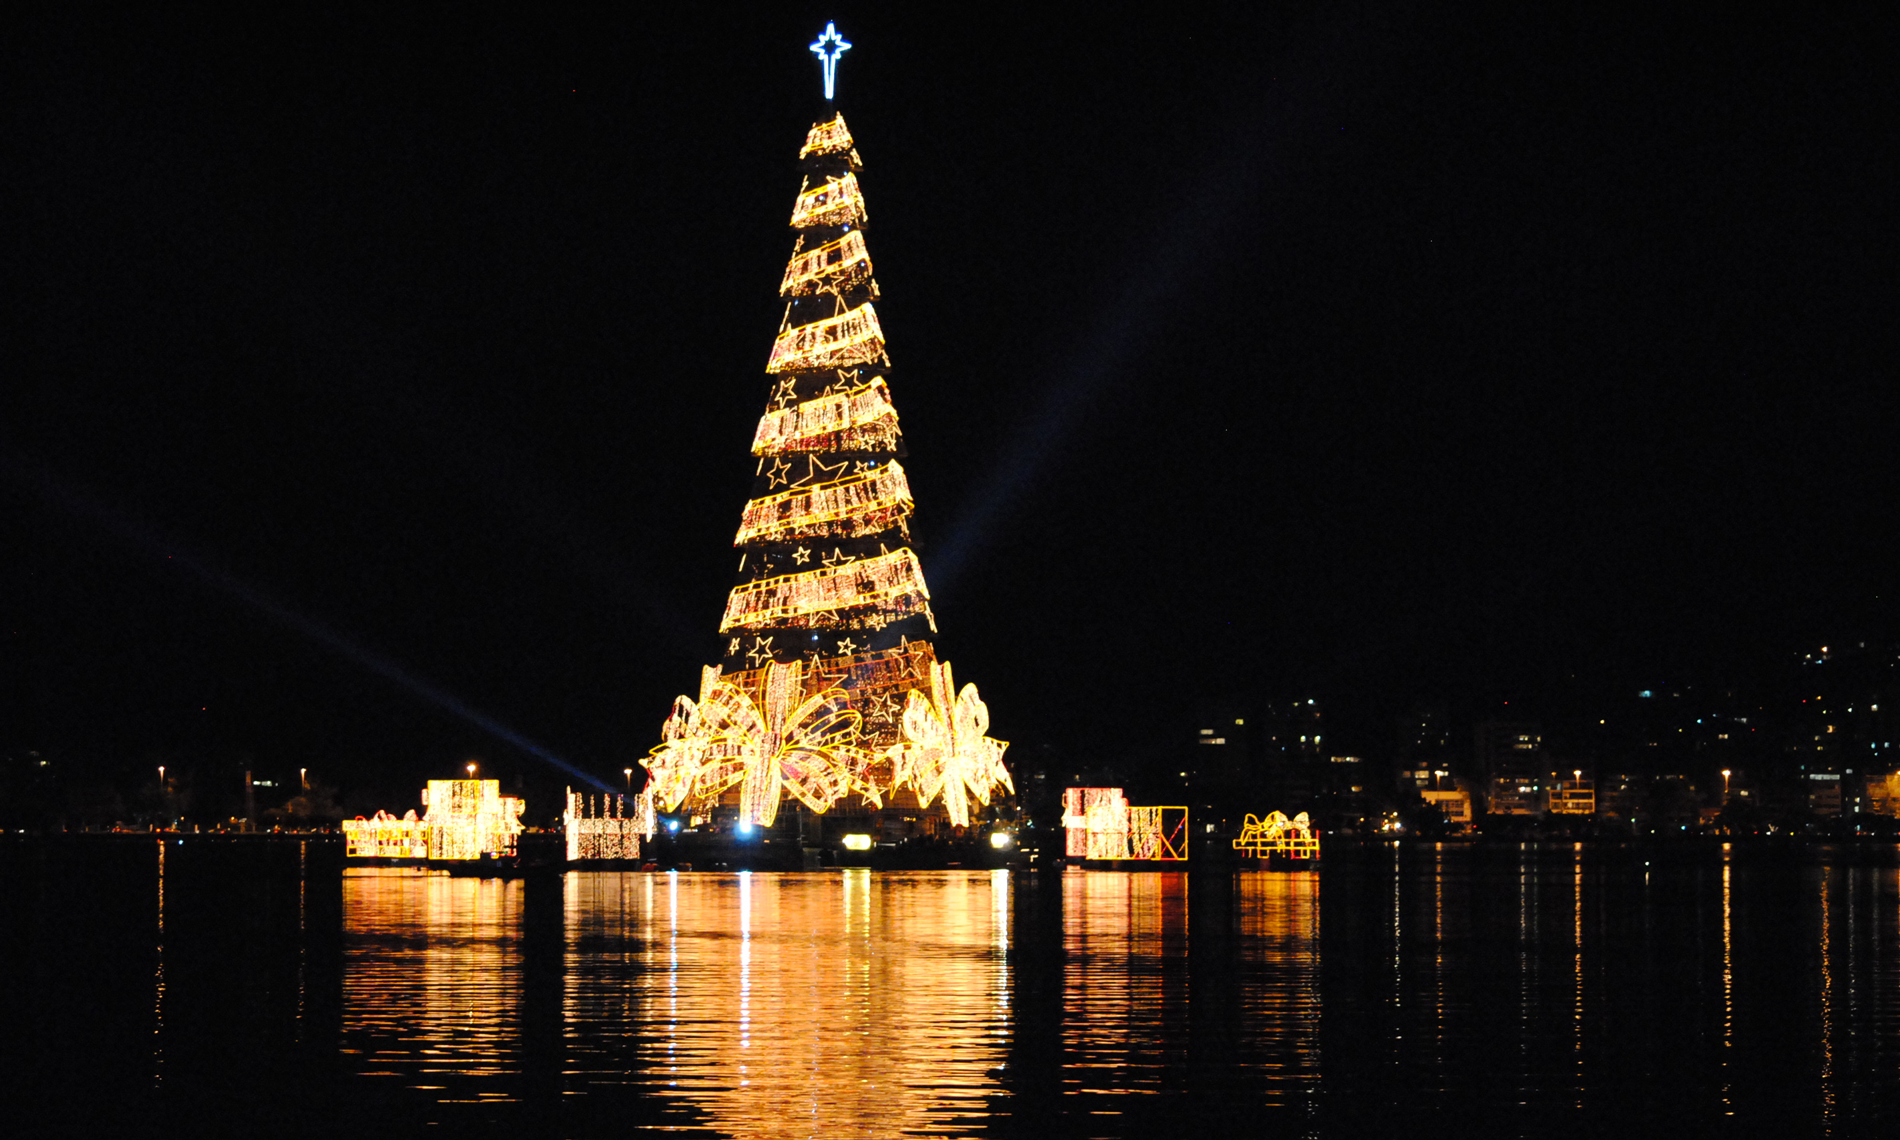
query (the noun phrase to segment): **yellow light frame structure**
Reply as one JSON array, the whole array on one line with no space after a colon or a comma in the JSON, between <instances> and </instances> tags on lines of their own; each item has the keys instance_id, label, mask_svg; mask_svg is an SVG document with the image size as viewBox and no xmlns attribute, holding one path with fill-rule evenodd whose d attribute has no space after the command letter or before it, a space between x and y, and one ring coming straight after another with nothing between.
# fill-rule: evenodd
<instances>
[{"instance_id":1,"label":"yellow light frame structure","mask_svg":"<svg viewBox=\"0 0 1900 1140\"><path fill-rule=\"evenodd\" d=\"M808 250L803 247L803 234L787 266L780 290L781 296L806 296L822 292L837 292L871 279L872 263L861 231L851 230L841 237Z\"/></svg>"},{"instance_id":2,"label":"yellow light frame structure","mask_svg":"<svg viewBox=\"0 0 1900 1140\"><path fill-rule=\"evenodd\" d=\"M746 506L735 540L736 545L818 535L837 538L863 537L902 526L915 508L903 467L894 460L856 474L751 500Z\"/></svg>"},{"instance_id":3,"label":"yellow light frame structure","mask_svg":"<svg viewBox=\"0 0 1900 1140\"><path fill-rule=\"evenodd\" d=\"M1120 788L1070 787L1064 793L1063 826L1067 829L1065 851L1068 857L1096 861L1188 861L1188 808L1186 806L1130 806Z\"/></svg>"},{"instance_id":4,"label":"yellow light frame structure","mask_svg":"<svg viewBox=\"0 0 1900 1140\"><path fill-rule=\"evenodd\" d=\"M432 860L457 861L514 855L525 803L517 797L500 796L498 780L429 780L422 799L427 811L422 821L428 827L428 858Z\"/></svg>"},{"instance_id":5,"label":"yellow light frame structure","mask_svg":"<svg viewBox=\"0 0 1900 1140\"><path fill-rule=\"evenodd\" d=\"M780 284L786 312L766 361L773 388L754 434L755 484L734 539L742 554L719 630L727 636L723 662L703 671L698 696L679 696L647 763L652 801L669 812L689 805L694 818L707 819L715 806L738 806L743 822L770 826L785 795L820 813L846 800L852 813L902 794L896 807L929 809L929 822L969 827L994 797L1014 791L1003 757L1007 743L988 737L989 713L973 685L958 687L926 635L937 630L928 589L910 542L911 487L896 457L904 445L884 375L891 363L874 303L879 294L862 228L866 215L856 148L842 117L834 114L808 131L800 158L809 160L791 218L799 233Z\"/></svg>"},{"instance_id":6,"label":"yellow light frame structure","mask_svg":"<svg viewBox=\"0 0 1900 1140\"><path fill-rule=\"evenodd\" d=\"M853 173L829 176L823 184L813 187L808 182L796 200L790 223L794 228L805 229L823 225L863 225L866 219L865 205L857 179Z\"/></svg>"},{"instance_id":7,"label":"yellow light frame structure","mask_svg":"<svg viewBox=\"0 0 1900 1140\"><path fill-rule=\"evenodd\" d=\"M825 155L850 152L853 160L852 165L855 170L860 164L857 159L853 138L841 114L834 113L834 117L826 122L815 124L809 131L805 142L799 153L800 161L812 154Z\"/></svg>"},{"instance_id":8,"label":"yellow light frame structure","mask_svg":"<svg viewBox=\"0 0 1900 1140\"><path fill-rule=\"evenodd\" d=\"M647 765L652 775L649 785L655 807L673 812L682 804L709 805L730 787L739 786L741 819L761 827L772 826L783 794L789 794L819 814L853 792L881 805L881 791L870 777L871 756L858 745L861 717L837 687L806 694L802 662L765 666L762 690L756 696L723 679L717 666L704 669L699 701L680 696Z\"/></svg>"},{"instance_id":9,"label":"yellow light frame structure","mask_svg":"<svg viewBox=\"0 0 1900 1140\"><path fill-rule=\"evenodd\" d=\"M883 377L877 376L867 383L763 413L756 429L751 453L760 457L825 450L887 450L895 444L899 431L896 413Z\"/></svg>"},{"instance_id":10,"label":"yellow light frame structure","mask_svg":"<svg viewBox=\"0 0 1900 1140\"><path fill-rule=\"evenodd\" d=\"M930 671L937 663L931 642L902 640L900 646L820 659L807 663L804 678L808 694L830 687L842 687L851 706L863 717L860 744L867 750L887 757L889 747L902 742L902 719L910 689L929 685ZM764 669L751 669L722 674L724 680L744 690L757 690L763 685Z\"/></svg>"},{"instance_id":11,"label":"yellow light frame structure","mask_svg":"<svg viewBox=\"0 0 1900 1140\"><path fill-rule=\"evenodd\" d=\"M769 355L766 371L773 374L818 371L888 360L884 337L872 303L867 302L831 317L784 329L778 336Z\"/></svg>"},{"instance_id":12,"label":"yellow light frame structure","mask_svg":"<svg viewBox=\"0 0 1900 1140\"><path fill-rule=\"evenodd\" d=\"M567 860L633 860L639 858L641 837L651 838L655 830L655 816L650 795L645 792L631 797L615 793L593 796L574 792L570 787L566 793L567 806L562 818Z\"/></svg>"},{"instance_id":13,"label":"yellow light frame structure","mask_svg":"<svg viewBox=\"0 0 1900 1140\"><path fill-rule=\"evenodd\" d=\"M424 859L428 857L428 829L412 808L400 819L381 809L368 820L361 817L343 821L342 826L346 840L346 858L375 858Z\"/></svg>"},{"instance_id":14,"label":"yellow light frame structure","mask_svg":"<svg viewBox=\"0 0 1900 1140\"><path fill-rule=\"evenodd\" d=\"M935 625L919 562L908 546L837 565L743 583L733 588L719 632L779 626L810 628L814 623L864 619L872 630L913 614L925 614L933 631Z\"/></svg>"},{"instance_id":15,"label":"yellow light frame structure","mask_svg":"<svg viewBox=\"0 0 1900 1140\"><path fill-rule=\"evenodd\" d=\"M957 692L950 663L944 662L930 668L928 689L911 689L902 719L903 741L891 750L895 786L912 788L921 807L941 798L952 826L965 827L972 823L972 806L987 806L998 789L1014 794L1013 782L1001 759L1008 743L988 737L989 713L973 684Z\"/></svg>"},{"instance_id":16,"label":"yellow light frame structure","mask_svg":"<svg viewBox=\"0 0 1900 1140\"><path fill-rule=\"evenodd\" d=\"M1263 820L1250 813L1245 816L1241 833L1232 843L1233 848L1255 858L1280 857L1305 860L1318 859L1320 848L1318 834L1312 829L1307 813L1301 812L1291 819L1276 809Z\"/></svg>"}]
</instances>

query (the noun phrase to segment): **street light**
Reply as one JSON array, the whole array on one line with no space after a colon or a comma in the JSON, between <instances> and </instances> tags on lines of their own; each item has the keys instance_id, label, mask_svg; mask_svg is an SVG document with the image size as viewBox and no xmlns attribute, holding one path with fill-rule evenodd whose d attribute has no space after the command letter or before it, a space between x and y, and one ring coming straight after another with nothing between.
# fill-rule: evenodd
<instances>
[{"instance_id":1,"label":"street light","mask_svg":"<svg viewBox=\"0 0 1900 1140\"><path fill-rule=\"evenodd\" d=\"M631 777L633 770L630 766L622 770L626 778L626 784L629 795L631 792Z\"/></svg>"},{"instance_id":2,"label":"street light","mask_svg":"<svg viewBox=\"0 0 1900 1140\"><path fill-rule=\"evenodd\" d=\"M1732 770L1724 768L1721 772L1724 782L1724 801L1725 803L1729 795L1729 783Z\"/></svg>"},{"instance_id":3,"label":"street light","mask_svg":"<svg viewBox=\"0 0 1900 1140\"><path fill-rule=\"evenodd\" d=\"M308 790L307 773L307 768L300 768L300 788Z\"/></svg>"},{"instance_id":4,"label":"street light","mask_svg":"<svg viewBox=\"0 0 1900 1140\"><path fill-rule=\"evenodd\" d=\"M467 763L466 768L469 778L475 778L477 767L476 762L472 761Z\"/></svg>"}]
</instances>

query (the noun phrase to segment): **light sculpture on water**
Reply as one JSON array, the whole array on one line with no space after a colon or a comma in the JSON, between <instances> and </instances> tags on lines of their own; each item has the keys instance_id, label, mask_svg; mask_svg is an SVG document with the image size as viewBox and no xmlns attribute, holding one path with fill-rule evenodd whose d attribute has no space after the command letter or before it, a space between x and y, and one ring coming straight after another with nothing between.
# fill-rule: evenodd
<instances>
[{"instance_id":1,"label":"light sculpture on water","mask_svg":"<svg viewBox=\"0 0 1900 1140\"><path fill-rule=\"evenodd\" d=\"M424 859L428 857L428 830L412 808L400 819L381 809L368 820L360 817L342 823L346 841L346 858Z\"/></svg>"},{"instance_id":2,"label":"light sculpture on water","mask_svg":"<svg viewBox=\"0 0 1900 1140\"><path fill-rule=\"evenodd\" d=\"M990 804L1014 791L1001 742L989 736L989 713L974 686L958 686L933 645L937 628L923 569L910 541L914 500L901 458L906 454L890 387L891 363L875 302L881 304L867 241L860 155L842 115L812 124L799 155L804 179L790 221L797 235L779 287L785 315L766 362L768 395L752 441L755 479L735 535L738 571L719 624L723 654L702 672L698 694L677 698L648 761L648 791L655 808L732 821L739 829L772 825L787 796L811 810L900 811L951 827L974 826Z\"/></svg>"},{"instance_id":3,"label":"light sculpture on water","mask_svg":"<svg viewBox=\"0 0 1900 1140\"><path fill-rule=\"evenodd\" d=\"M1120 788L1094 788L1070 787L1064 793L1063 825L1066 830L1065 854L1070 858L1100 861L1144 860L1149 861L1184 861L1188 859L1187 832L1188 808L1181 806L1130 806Z\"/></svg>"},{"instance_id":4,"label":"light sculpture on water","mask_svg":"<svg viewBox=\"0 0 1900 1140\"><path fill-rule=\"evenodd\" d=\"M429 780L421 797L427 811L419 820L412 809L399 819L381 810L371 819L345 820L346 857L419 859L455 861L514 855L525 803L519 798L499 795L499 780Z\"/></svg>"},{"instance_id":5,"label":"light sculpture on water","mask_svg":"<svg viewBox=\"0 0 1900 1140\"><path fill-rule=\"evenodd\" d=\"M520 826L519 819L526 805L522 799L499 795L499 780L428 780L423 799L427 811L422 821L428 828L428 857L432 860L468 860L515 855Z\"/></svg>"},{"instance_id":6,"label":"light sculpture on water","mask_svg":"<svg viewBox=\"0 0 1900 1140\"><path fill-rule=\"evenodd\" d=\"M651 798L646 792L630 797L619 794L589 795L574 792L570 787L567 791L567 807L562 818L567 860L631 860L639 857L641 836L651 838L656 828Z\"/></svg>"},{"instance_id":7,"label":"light sculpture on water","mask_svg":"<svg viewBox=\"0 0 1900 1140\"><path fill-rule=\"evenodd\" d=\"M707 669L699 702L680 696L663 732L663 741L646 763L653 777L649 787L657 807L672 812L689 800L699 803L713 801L729 788L739 787L740 820L767 827L773 825L782 795L788 794L815 812L823 812L853 790L877 802L879 790L866 778L870 758L857 743L861 719L838 688L825 688L807 697L802 682L802 664L767 664L760 698L719 677L716 667Z\"/></svg>"},{"instance_id":8,"label":"light sculpture on water","mask_svg":"<svg viewBox=\"0 0 1900 1140\"><path fill-rule=\"evenodd\" d=\"M988 805L994 791L1014 791L1010 775L1002 763L1003 744L988 737L989 715L973 684L956 692L949 662L931 666L929 689L911 689L903 715L903 742L892 748L895 785L911 788L922 806L940 798L954 827L970 825L972 804Z\"/></svg>"},{"instance_id":9,"label":"light sculpture on water","mask_svg":"<svg viewBox=\"0 0 1900 1140\"><path fill-rule=\"evenodd\" d=\"M1319 839L1304 811L1290 819L1281 812L1275 810L1263 820L1250 813L1244 819L1241 834L1231 843L1235 849L1251 857L1262 858L1316 859L1319 854Z\"/></svg>"}]
</instances>

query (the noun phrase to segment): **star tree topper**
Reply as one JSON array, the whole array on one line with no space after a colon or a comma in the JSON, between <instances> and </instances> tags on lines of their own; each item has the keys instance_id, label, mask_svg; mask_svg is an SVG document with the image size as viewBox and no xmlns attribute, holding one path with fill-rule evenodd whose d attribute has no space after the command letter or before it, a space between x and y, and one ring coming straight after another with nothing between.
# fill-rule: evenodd
<instances>
[{"instance_id":1,"label":"star tree topper","mask_svg":"<svg viewBox=\"0 0 1900 1140\"><path fill-rule=\"evenodd\" d=\"M823 67L826 100L831 101L834 97L836 65L841 54L853 46L836 33L835 22L829 22L822 36L810 45L809 50L817 55Z\"/></svg>"}]
</instances>

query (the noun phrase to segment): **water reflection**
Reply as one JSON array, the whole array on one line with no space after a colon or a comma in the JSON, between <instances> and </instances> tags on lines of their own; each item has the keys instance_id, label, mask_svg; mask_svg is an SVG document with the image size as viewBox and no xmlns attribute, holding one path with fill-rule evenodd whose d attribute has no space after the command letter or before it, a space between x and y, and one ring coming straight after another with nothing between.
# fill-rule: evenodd
<instances>
[{"instance_id":1,"label":"water reflection","mask_svg":"<svg viewBox=\"0 0 1900 1140\"><path fill-rule=\"evenodd\" d=\"M1722 1120L1849 1132L1900 1107L1900 881L1891 867L1786 865L1730 853L1650 867L1645 857L1570 844L1484 852L1420 848L1308 874L1059 873L1012 879L1004 872L751 874L580 873L515 884L405 871L351 869L344 878L340 1045L351 1096L383 1086L427 1107L427 1122L579 1137L667 1129L750 1136L937 1134L1420 1133L1595 1129L1632 1135L1705 1130ZM161 1031L169 995L163 941L152 977ZM153 1063L186 1072L180 1035Z\"/></svg>"},{"instance_id":2,"label":"water reflection","mask_svg":"<svg viewBox=\"0 0 1900 1140\"><path fill-rule=\"evenodd\" d=\"M345 928L343 1054L362 1057L361 1076L398 1078L412 1088L441 1093L440 1101L513 1099L508 1087L482 1087L470 1078L497 1078L519 1070L520 957L516 949L522 884L392 868L350 868L343 881Z\"/></svg>"},{"instance_id":3,"label":"water reflection","mask_svg":"<svg viewBox=\"0 0 1900 1140\"><path fill-rule=\"evenodd\" d=\"M568 980L570 1075L596 1084L633 1080L658 1092L664 1111L748 1136L797 1136L956 1131L956 1117L982 1113L1009 1035L1008 878L1005 872L882 875L852 870L829 874L577 874L568 877L567 912L573 947ZM623 1050L600 1042L604 1027L628 1036L646 1064L629 1074Z\"/></svg>"},{"instance_id":4,"label":"water reflection","mask_svg":"<svg viewBox=\"0 0 1900 1140\"><path fill-rule=\"evenodd\" d=\"M157 1088L163 1084L165 1052L165 1014L166 992L165 964L166 902L165 896L166 844L162 838L157 841L156 868L156 934L154 974L152 1087Z\"/></svg>"},{"instance_id":5,"label":"water reflection","mask_svg":"<svg viewBox=\"0 0 1900 1140\"><path fill-rule=\"evenodd\" d=\"M1257 1128L1259 1113L1292 1111L1299 1120L1316 1115L1321 1071L1320 879L1317 875L1253 873L1205 878L1197 891L1181 873L1070 872L1062 880L1063 963L1059 1063L1064 1115L1088 1119L1090 1130L1113 1136L1178 1130L1188 1118L1223 1127Z\"/></svg>"}]
</instances>

